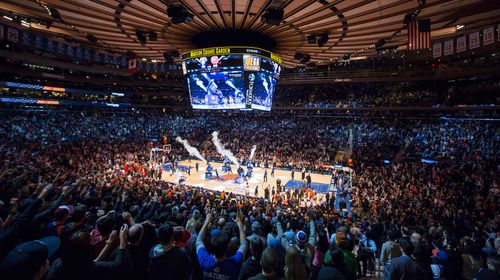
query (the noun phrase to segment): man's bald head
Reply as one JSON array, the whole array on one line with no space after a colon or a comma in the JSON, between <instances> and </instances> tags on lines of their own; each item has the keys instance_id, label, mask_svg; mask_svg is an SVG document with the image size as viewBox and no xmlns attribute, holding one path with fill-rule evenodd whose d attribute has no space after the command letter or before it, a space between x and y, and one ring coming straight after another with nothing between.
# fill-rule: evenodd
<instances>
[{"instance_id":1,"label":"man's bald head","mask_svg":"<svg viewBox=\"0 0 500 280\"><path fill-rule=\"evenodd\" d=\"M129 228L128 235L128 239L131 244L138 244L141 240L142 239L144 230L142 224L135 224Z\"/></svg>"}]
</instances>

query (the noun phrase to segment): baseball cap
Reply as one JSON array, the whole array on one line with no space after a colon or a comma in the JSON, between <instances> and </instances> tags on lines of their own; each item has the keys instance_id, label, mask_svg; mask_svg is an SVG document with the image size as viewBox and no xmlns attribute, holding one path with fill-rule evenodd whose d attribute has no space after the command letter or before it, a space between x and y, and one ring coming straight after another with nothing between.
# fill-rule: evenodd
<instances>
[{"instance_id":1,"label":"baseball cap","mask_svg":"<svg viewBox=\"0 0 500 280\"><path fill-rule=\"evenodd\" d=\"M60 244L60 239L54 236L46 237L39 240L35 240L23 243L17 246L8 253L3 259L0 264L0 275L9 279L12 277L16 279L31 279L36 270L45 264L46 260L54 255Z\"/></svg>"}]
</instances>

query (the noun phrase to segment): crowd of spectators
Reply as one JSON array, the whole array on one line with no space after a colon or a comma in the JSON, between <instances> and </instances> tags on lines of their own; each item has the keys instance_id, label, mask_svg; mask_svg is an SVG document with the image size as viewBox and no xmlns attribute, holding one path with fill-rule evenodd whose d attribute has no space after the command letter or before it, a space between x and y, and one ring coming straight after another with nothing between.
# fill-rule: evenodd
<instances>
[{"instance_id":1,"label":"crowd of spectators","mask_svg":"<svg viewBox=\"0 0 500 280\"><path fill-rule=\"evenodd\" d=\"M415 82L343 83L308 85L282 85L277 87L275 95L275 107L295 107L322 108L335 107L339 108L348 107L430 107L472 105L490 106L498 104L498 97L495 93L498 89L498 83L491 79L481 79L477 80L456 81L452 83L447 81L421 82Z\"/></svg>"},{"instance_id":2,"label":"crowd of spectators","mask_svg":"<svg viewBox=\"0 0 500 280\"><path fill-rule=\"evenodd\" d=\"M497 175L500 138L496 123L473 121L362 120L239 115L174 115L154 113L93 114L77 112L1 112L0 117L0 242L0 274L2 279L315 279L353 279L375 273L379 265L388 279L498 279L500 249ZM220 139L241 160L247 158L252 146L257 144L256 164L274 163L283 168L305 168L310 171L326 171L323 166L334 162L336 152L351 150L356 172L350 212L340 212L331 201L347 199L341 195L329 194L323 204L303 208L293 198L288 204L272 203L261 197L244 196L166 183L151 175L148 166L150 137L166 138L172 145L171 158L188 157L180 144L171 142L176 135L185 138L210 161L222 160L209 141L213 131L220 131ZM435 164L419 162L424 157L435 159Z\"/></svg>"}]
</instances>

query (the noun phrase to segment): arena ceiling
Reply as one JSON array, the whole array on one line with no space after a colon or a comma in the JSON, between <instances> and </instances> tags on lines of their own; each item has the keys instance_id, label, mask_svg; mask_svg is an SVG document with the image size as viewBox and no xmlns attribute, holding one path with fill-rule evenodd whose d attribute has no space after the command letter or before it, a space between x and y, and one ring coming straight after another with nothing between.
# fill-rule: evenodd
<instances>
[{"instance_id":1,"label":"arena ceiling","mask_svg":"<svg viewBox=\"0 0 500 280\"><path fill-rule=\"evenodd\" d=\"M456 36L463 32L500 22L500 1L496 0L349 0L94 0L2 0L0 4L0 15L19 15L37 19L44 19L52 22L49 29L46 25L31 24L31 28L36 28L55 35L68 37L106 49L118 52L134 51L140 58L164 60L164 52L177 50L181 52L196 48L191 39L201 32L219 30L247 30L265 34L276 41L275 51L283 58L285 66L292 67L299 63L293 56L298 52L311 55L311 62L319 63L344 57L347 53L353 57L361 57L378 55L374 44L381 39L385 40L384 47L404 50L407 42L407 35L404 19L408 13L418 14L417 18L430 18L432 23L432 40ZM181 5L194 16L192 21L188 23L173 24L167 13L167 6ZM271 25L262 22L261 17L269 7L284 9L284 18L279 26ZM158 39L141 44L136 35L137 29L157 33ZM327 33L329 40L322 46L308 43L307 36L313 34ZM98 40L92 43L88 41L89 35ZM465 26L459 30L455 28L460 25Z\"/></svg>"}]
</instances>

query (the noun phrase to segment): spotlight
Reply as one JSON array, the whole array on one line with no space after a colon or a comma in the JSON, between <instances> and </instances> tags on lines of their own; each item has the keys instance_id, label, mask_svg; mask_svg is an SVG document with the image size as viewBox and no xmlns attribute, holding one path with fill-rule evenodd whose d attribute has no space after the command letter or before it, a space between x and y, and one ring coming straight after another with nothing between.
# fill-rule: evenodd
<instances>
[{"instance_id":1,"label":"spotlight","mask_svg":"<svg viewBox=\"0 0 500 280\"><path fill-rule=\"evenodd\" d=\"M172 5L167 8L167 14L170 18L173 24L188 23L192 22L194 17L194 15L188 12L183 6L179 5Z\"/></svg>"},{"instance_id":2,"label":"spotlight","mask_svg":"<svg viewBox=\"0 0 500 280\"><path fill-rule=\"evenodd\" d=\"M174 58L179 57L179 51L175 50L173 51L165 51L163 54L164 57L166 62L170 64L173 64L174 62Z\"/></svg>"},{"instance_id":3,"label":"spotlight","mask_svg":"<svg viewBox=\"0 0 500 280\"><path fill-rule=\"evenodd\" d=\"M303 58L300 60L301 65L302 64L305 64L310 61L311 57L309 54L304 54Z\"/></svg>"},{"instance_id":4,"label":"spotlight","mask_svg":"<svg viewBox=\"0 0 500 280\"><path fill-rule=\"evenodd\" d=\"M297 60L301 60L304 56L304 54L300 53L295 53L294 58L295 59Z\"/></svg>"},{"instance_id":5,"label":"spotlight","mask_svg":"<svg viewBox=\"0 0 500 280\"><path fill-rule=\"evenodd\" d=\"M157 41L157 33L152 31L150 31L149 34L149 41Z\"/></svg>"},{"instance_id":6,"label":"spotlight","mask_svg":"<svg viewBox=\"0 0 500 280\"><path fill-rule=\"evenodd\" d=\"M56 8L50 7L44 4L41 4L41 6L45 9L47 13L55 19L58 20L62 20L61 16L59 12Z\"/></svg>"},{"instance_id":7,"label":"spotlight","mask_svg":"<svg viewBox=\"0 0 500 280\"><path fill-rule=\"evenodd\" d=\"M413 19L414 15L411 13L409 13L405 15L403 23L406 25L410 23Z\"/></svg>"},{"instance_id":8,"label":"spotlight","mask_svg":"<svg viewBox=\"0 0 500 280\"><path fill-rule=\"evenodd\" d=\"M54 19L61 20L61 16L59 12L56 8L48 8L48 11L49 15L53 17Z\"/></svg>"},{"instance_id":9,"label":"spotlight","mask_svg":"<svg viewBox=\"0 0 500 280\"><path fill-rule=\"evenodd\" d=\"M137 40L142 44L140 45L145 45L147 41L147 39L145 31L140 30L136 30L136 34Z\"/></svg>"},{"instance_id":10,"label":"spotlight","mask_svg":"<svg viewBox=\"0 0 500 280\"><path fill-rule=\"evenodd\" d=\"M274 25L278 26L283 20L284 13L283 9L273 8L268 8L264 14L262 15L261 20L263 22L270 25Z\"/></svg>"},{"instance_id":11,"label":"spotlight","mask_svg":"<svg viewBox=\"0 0 500 280\"><path fill-rule=\"evenodd\" d=\"M86 37L85 38L89 41L93 43L97 43L98 39L94 36L92 34L88 34L84 36Z\"/></svg>"},{"instance_id":12,"label":"spotlight","mask_svg":"<svg viewBox=\"0 0 500 280\"><path fill-rule=\"evenodd\" d=\"M327 34L326 32L321 34L318 40L318 46L321 47L322 47L328 42L329 38L328 33Z\"/></svg>"},{"instance_id":13,"label":"spotlight","mask_svg":"<svg viewBox=\"0 0 500 280\"><path fill-rule=\"evenodd\" d=\"M307 37L306 38L308 43L311 44L316 44L316 35L314 34L310 34L312 35L307 35Z\"/></svg>"},{"instance_id":14,"label":"spotlight","mask_svg":"<svg viewBox=\"0 0 500 280\"><path fill-rule=\"evenodd\" d=\"M379 39L375 44L375 48L379 48L385 45L386 41L383 39Z\"/></svg>"}]
</instances>

